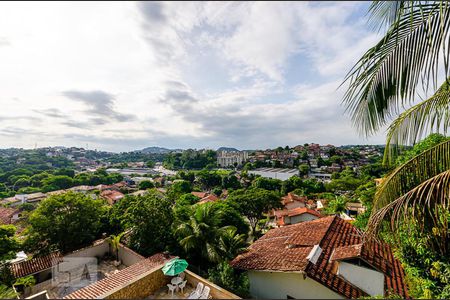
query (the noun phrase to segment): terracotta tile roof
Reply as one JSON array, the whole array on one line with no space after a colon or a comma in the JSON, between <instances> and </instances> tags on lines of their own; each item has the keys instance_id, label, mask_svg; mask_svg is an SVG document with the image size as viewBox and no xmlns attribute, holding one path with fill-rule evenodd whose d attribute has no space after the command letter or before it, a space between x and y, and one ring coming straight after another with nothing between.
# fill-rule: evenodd
<instances>
[{"instance_id":1,"label":"terracotta tile roof","mask_svg":"<svg viewBox=\"0 0 450 300\"><path fill-rule=\"evenodd\" d=\"M361 234L357 228L336 216L330 216L310 221L273 229L249 247L249 251L236 257L231 263L234 268L249 270L262 270L303 272L309 277L347 298L358 298L368 295L336 274L336 264L335 260L349 258L355 255L359 256L372 266L385 274L385 293L397 294L404 298L409 297L406 285L404 272L399 261L395 259L391 250L387 244L373 243L362 244ZM307 260L307 256L316 243L322 248L322 252L315 264Z\"/></svg>"},{"instance_id":2,"label":"terracotta tile roof","mask_svg":"<svg viewBox=\"0 0 450 300\"><path fill-rule=\"evenodd\" d=\"M307 199L307 197L302 197L297 195L290 192L285 196L281 198L282 204L285 205L289 203L291 203L297 201L299 202L306 203Z\"/></svg>"},{"instance_id":3,"label":"terracotta tile roof","mask_svg":"<svg viewBox=\"0 0 450 300\"><path fill-rule=\"evenodd\" d=\"M191 192L191 194L197 197L202 198L206 197L208 194L207 192Z\"/></svg>"},{"instance_id":4,"label":"terracotta tile roof","mask_svg":"<svg viewBox=\"0 0 450 300\"><path fill-rule=\"evenodd\" d=\"M12 218L14 214L18 213L20 211L17 209L10 208L4 207L0 207L0 225L3 224L11 224L11 218Z\"/></svg>"},{"instance_id":5,"label":"terracotta tile roof","mask_svg":"<svg viewBox=\"0 0 450 300\"><path fill-rule=\"evenodd\" d=\"M14 277L18 278L26 276L37 273L49 269L63 260L62 255L58 252L54 252L45 256L33 258L29 260L17 263L11 264L10 268Z\"/></svg>"},{"instance_id":6,"label":"terracotta tile roof","mask_svg":"<svg viewBox=\"0 0 450 300\"><path fill-rule=\"evenodd\" d=\"M198 202L196 203L198 204L202 204L210 202L215 202L219 200L220 199L216 196L211 194L203 198Z\"/></svg>"},{"instance_id":7,"label":"terracotta tile roof","mask_svg":"<svg viewBox=\"0 0 450 300\"><path fill-rule=\"evenodd\" d=\"M166 262L173 258L173 257L166 258L163 254L159 253L138 262L124 269L101 280L89 285L70 294L65 296L64 299L87 299L102 298L102 296L115 290L115 289L132 282L135 279L141 275L156 268L156 267L161 266Z\"/></svg>"},{"instance_id":8,"label":"terracotta tile roof","mask_svg":"<svg viewBox=\"0 0 450 300\"><path fill-rule=\"evenodd\" d=\"M304 207L300 207L288 211L288 216L292 217L293 216L301 215L305 213L306 213L319 217L321 217L321 214L318 212L314 210Z\"/></svg>"},{"instance_id":9,"label":"terracotta tile roof","mask_svg":"<svg viewBox=\"0 0 450 300\"><path fill-rule=\"evenodd\" d=\"M105 198L108 202L111 205L115 203L124 197L124 194L118 191L114 190L104 190L100 195Z\"/></svg>"}]
</instances>

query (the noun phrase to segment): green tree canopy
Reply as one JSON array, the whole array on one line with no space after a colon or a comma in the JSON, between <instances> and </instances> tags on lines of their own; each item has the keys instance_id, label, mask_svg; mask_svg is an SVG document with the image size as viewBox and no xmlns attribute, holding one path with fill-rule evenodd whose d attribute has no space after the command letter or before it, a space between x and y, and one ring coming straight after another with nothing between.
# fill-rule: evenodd
<instances>
[{"instance_id":1,"label":"green tree canopy","mask_svg":"<svg viewBox=\"0 0 450 300\"><path fill-rule=\"evenodd\" d=\"M31 213L29 220L29 227L25 243L30 250L38 252L47 251L58 249L64 253L80 248L87 245L100 236L101 218L105 211L102 201L92 199L90 196L79 193L68 192L63 194L51 196L42 201L36 210Z\"/></svg>"}]
</instances>

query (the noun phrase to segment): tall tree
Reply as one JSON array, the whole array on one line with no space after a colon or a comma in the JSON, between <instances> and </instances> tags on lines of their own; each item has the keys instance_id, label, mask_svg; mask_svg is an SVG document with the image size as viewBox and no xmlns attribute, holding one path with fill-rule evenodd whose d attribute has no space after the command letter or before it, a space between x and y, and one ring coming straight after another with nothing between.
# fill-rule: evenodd
<instances>
[{"instance_id":1,"label":"tall tree","mask_svg":"<svg viewBox=\"0 0 450 300\"><path fill-rule=\"evenodd\" d=\"M206 262L218 262L222 260L222 250L220 242L221 238L231 226L219 227L224 213L211 203L207 203L205 204L196 206L189 220L178 225L175 231L180 244L186 252L188 256L192 258L196 263L205 265L202 261L206 260Z\"/></svg>"},{"instance_id":2,"label":"tall tree","mask_svg":"<svg viewBox=\"0 0 450 300\"><path fill-rule=\"evenodd\" d=\"M102 201L92 199L90 196L79 193L67 192L69 193L51 196L41 202L37 209L30 215L29 222L30 226L28 230L27 237L25 242L29 249L38 252L46 252L57 249L63 252L75 250L90 243L100 236L101 218L104 213L104 205Z\"/></svg>"},{"instance_id":3,"label":"tall tree","mask_svg":"<svg viewBox=\"0 0 450 300\"><path fill-rule=\"evenodd\" d=\"M267 213L272 209L281 207L281 203L279 195L275 192L259 188L253 188L246 190L239 190L235 191L229 195L226 201L236 208L239 212L247 218L249 222L251 227L251 231L254 236L257 224L259 220L263 218L265 213Z\"/></svg>"}]
</instances>

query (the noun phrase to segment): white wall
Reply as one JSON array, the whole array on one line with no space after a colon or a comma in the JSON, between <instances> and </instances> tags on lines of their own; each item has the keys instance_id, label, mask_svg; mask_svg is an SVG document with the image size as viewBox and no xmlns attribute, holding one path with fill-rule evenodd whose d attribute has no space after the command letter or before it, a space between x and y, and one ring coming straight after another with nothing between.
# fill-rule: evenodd
<instances>
[{"instance_id":1,"label":"white wall","mask_svg":"<svg viewBox=\"0 0 450 300\"><path fill-rule=\"evenodd\" d=\"M314 220L319 218L318 217L310 214L308 213L303 213L303 214L295 216L290 217L290 220L291 224L294 224L302 222Z\"/></svg>"},{"instance_id":2,"label":"white wall","mask_svg":"<svg viewBox=\"0 0 450 300\"><path fill-rule=\"evenodd\" d=\"M297 273L274 272L250 271L248 273L250 281L250 292L253 297L263 299L286 299L287 295L299 299L342 299L345 298L310 278L303 279L303 274Z\"/></svg>"},{"instance_id":3,"label":"white wall","mask_svg":"<svg viewBox=\"0 0 450 300\"><path fill-rule=\"evenodd\" d=\"M384 274L380 272L345 262L339 262L338 273L341 276L351 283L367 293L372 296L380 295L383 296L384 294Z\"/></svg>"}]
</instances>

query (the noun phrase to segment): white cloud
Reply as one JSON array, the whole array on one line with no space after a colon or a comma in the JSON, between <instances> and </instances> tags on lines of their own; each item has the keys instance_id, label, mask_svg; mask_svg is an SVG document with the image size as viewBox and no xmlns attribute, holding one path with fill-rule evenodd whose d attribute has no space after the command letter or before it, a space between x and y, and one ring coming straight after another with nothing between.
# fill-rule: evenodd
<instances>
[{"instance_id":1,"label":"white cloud","mask_svg":"<svg viewBox=\"0 0 450 300\"><path fill-rule=\"evenodd\" d=\"M375 35L366 29L362 20L351 16L362 5L349 3L310 3L216 2L66 3L0 3L0 72L2 111L0 117L1 146L33 147L36 141L40 145L68 145L89 143L96 147L116 151L151 145L178 147L213 147L227 144L241 148L274 146L280 144L300 144L307 141L343 143L362 141L350 126L339 105L341 94L335 91L344 74L357 58L375 40ZM304 64L300 67L312 75L305 79L299 79L288 73L290 66Z\"/></svg>"}]
</instances>

